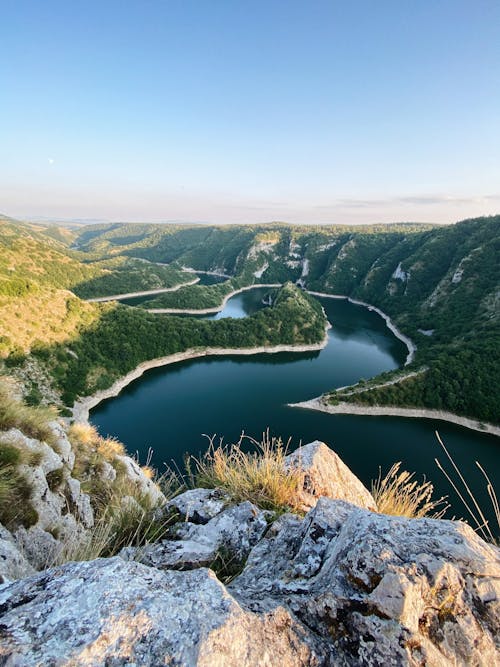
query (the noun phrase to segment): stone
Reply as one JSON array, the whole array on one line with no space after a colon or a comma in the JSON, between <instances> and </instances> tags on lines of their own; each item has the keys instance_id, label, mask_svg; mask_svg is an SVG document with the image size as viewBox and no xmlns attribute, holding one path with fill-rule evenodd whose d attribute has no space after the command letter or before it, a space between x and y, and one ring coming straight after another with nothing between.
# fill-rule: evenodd
<instances>
[{"instance_id":1,"label":"stone","mask_svg":"<svg viewBox=\"0 0 500 667\"><path fill-rule=\"evenodd\" d=\"M34 569L26 559L24 555L17 546L12 536L7 529L0 525L0 584L29 576L35 573Z\"/></svg>"},{"instance_id":2,"label":"stone","mask_svg":"<svg viewBox=\"0 0 500 667\"><path fill-rule=\"evenodd\" d=\"M256 665L288 667L325 665L328 652L325 642L310 633L288 612L280 606L268 614L255 614L243 608L227 591L211 571L204 569L187 572L159 571L138 563L126 563L118 557L65 565L0 588L1 663L26 667L45 665L71 666L106 665L139 665L143 667L167 665L210 667L252 667Z\"/></svg>"},{"instance_id":3,"label":"stone","mask_svg":"<svg viewBox=\"0 0 500 667\"><path fill-rule=\"evenodd\" d=\"M108 482L114 482L116 478L117 474L115 468L107 461L104 460L100 462L99 471L99 476L101 480Z\"/></svg>"},{"instance_id":4,"label":"stone","mask_svg":"<svg viewBox=\"0 0 500 667\"><path fill-rule=\"evenodd\" d=\"M190 569L203 566L211 566L218 558L223 567L235 569L245 560L250 550L262 536L267 527L266 513L260 510L250 502L246 501L223 511L205 524L194 524L190 522L182 522L175 525L172 529L176 539L164 540L160 543L138 548L126 548L119 554L126 559L134 559L160 569Z\"/></svg>"},{"instance_id":5,"label":"stone","mask_svg":"<svg viewBox=\"0 0 500 667\"><path fill-rule=\"evenodd\" d=\"M130 480L136 484L140 492L143 496L148 498L152 507L165 503L166 501L165 497L156 484L144 474L139 465L131 457L120 455L118 455L114 458L122 464L126 473Z\"/></svg>"},{"instance_id":6,"label":"stone","mask_svg":"<svg viewBox=\"0 0 500 667\"><path fill-rule=\"evenodd\" d=\"M376 504L371 494L362 483L343 462L337 454L321 441L314 441L298 449L286 457L286 468L291 469L300 469L303 473L302 487L298 499L302 510L307 511L315 505L319 497L324 496L335 499L345 500L361 507L375 511L377 510Z\"/></svg>"},{"instance_id":7,"label":"stone","mask_svg":"<svg viewBox=\"0 0 500 667\"><path fill-rule=\"evenodd\" d=\"M206 524L226 507L230 501L230 497L220 489L191 489L175 497L166 504L163 509L166 516L174 511L178 513L182 519L197 524Z\"/></svg>"},{"instance_id":8,"label":"stone","mask_svg":"<svg viewBox=\"0 0 500 667\"><path fill-rule=\"evenodd\" d=\"M61 545L57 539L50 533L37 526L33 526L28 529L20 526L13 534L14 539L17 546L31 565L37 570L42 570L50 566L56 560L61 549Z\"/></svg>"},{"instance_id":9,"label":"stone","mask_svg":"<svg viewBox=\"0 0 500 667\"><path fill-rule=\"evenodd\" d=\"M497 664L500 646L500 550L482 541L471 528L461 522L425 519L409 519L377 514L345 502L322 497L300 525L287 519L273 532L269 531L251 552L244 570L227 588L242 604L248 602L253 610L267 611L282 603L316 634L330 640L341 665L468 665Z\"/></svg>"},{"instance_id":10,"label":"stone","mask_svg":"<svg viewBox=\"0 0 500 667\"><path fill-rule=\"evenodd\" d=\"M170 527L169 539L142 547L123 549L119 557L82 563L69 563L32 576L32 568L43 568L61 559L61 546L73 538L84 540L92 534L68 511L58 519L59 540L39 525L18 529L12 537L0 529L0 578L31 577L0 585L0 664L16 666L47 665L200 665L207 667L269 665L338 665L347 667L500 665L500 550L482 539L464 522L387 516L375 512L368 492L324 444L315 442L288 458L289 465L304 469L303 503L313 505L305 517L287 513L276 518L247 501L232 505L224 492L202 489L185 492L159 510L169 519L175 511L183 520ZM70 504L76 505L82 495L79 483L69 482ZM131 509L140 509L133 497L124 497L121 502ZM34 482L42 488L43 468ZM343 498L326 497L335 493Z\"/></svg>"},{"instance_id":11,"label":"stone","mask_svg":"<svg viewBox=\"0 0 500 667\"><path fill-rule=\"evenodd\" d=\"M67 493L66 497L68 501L71 512L75 515L85 528L92 528L94 524L94 515L89 496L81 492L81 485L79 480L71 477L66 480Z\"/></svg>"},{"instance_id":12,"label":"stone","mask_svg":"<svg viewBox=\"0 0 500 667\"><path fill-rule=\"evenodd\" d=\"M23 474L31 490L31 496L29 501L36 511L38 516L37 526L45 530L55 530L61 517L66 510L66 500L62 492L58 490L51 491L48 484L46 475L42 466L32 467L28 465L22 465L18 468Z\"/></svg>"},{"instance_id":13,"label":"stone","mask_svg":"<svg viewBox=\"0 0 500 667\"><path fill-rule=\"evenodd\" d=\"M53 421L49 424L54 434L56 439L54 447L55 451L60 455L63 463L67 466L69 470L72 470L75 462L75 455L73 451L71 443L68 438L64 427L57 421Z\"/></svg>"},{"instance_id":14,"label":"stone","mask_svg":"<svg viewBox=\"0 0 500 667\"><path fill-rule=\"evenodd\" d=\"M42 472L46 474L61 468L63 465L62 457L48 445L44 442L38 440L24 435L20 430L13 428L2 434L2 441L6 443L11 443L27 454L31 457L37 457L39 461L38 465L34 466L41 468ZM30 467L29 463L26 468Z\"/></svg>"}]
</instances>

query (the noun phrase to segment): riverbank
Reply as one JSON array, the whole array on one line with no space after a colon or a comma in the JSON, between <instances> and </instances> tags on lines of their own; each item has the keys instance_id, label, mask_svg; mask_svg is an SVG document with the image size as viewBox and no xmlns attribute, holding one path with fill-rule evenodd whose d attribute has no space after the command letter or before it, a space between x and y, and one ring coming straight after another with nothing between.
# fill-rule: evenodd
<instances>
[{"instance_id":1,"label":"riverbank","mask_svg":"<svg viewBox=\"0 0 500 667\"><path fill-rule=\"evenodd\" d=\"M299 408L319 411L331 414L348 414L365 416L393 416L430 419L440 420L450 422L469 429L497 436L500 436L500 427L493 424L484 423L448 412L436 410L413 408L401 408L394 406L366 406L347 403L340 403L336 405L329 404L321 397L317 397L303 402L287 404L290 407Z\"/></svg>"},{"instance_id":2,"label":"riverbank","mask_svg":"<svg viewBox=\"0 0 500 667\"><path fill-rule=\"evenodd\" d=\"M229 279L233 277L235 277L228 274L222 272L214 271L207 271L199 270L189 267L181 266L182 270L188 273L194 273L198 274L209 275L226 278Z\"/></svg>"},{"instance_id":3,"label":"riverbank","mask_svg":"<svg viewBox=\"0 0 500 667\"><path fill-rule=\"evenodd\" d=\"M330 294L309 290L305 290L309 295L327 298L346 300L355 305L359 305L365 307L369 310L377 313L385 322L387 327L394 335L406 345L408 352L404 365L408 365L413 361L417 348L414 342L407 336L400 331L388 315L379 308L368 303L353 299L344 295ZM271 284L254 284L234 290L224 297L223 301L218 306L202 309L165 308L147 309L147 312L155 314L202 315L209 314L215 314L223 310L230 298L244 291L256 288L278 288L283 286L279 283L273 283ZM224 274L213 272L207 272L197 271L197 273L203 273L224 276ZM195 270L183 266L183 270L190 272Z\"/></svg>"},{"instance_id":4,"label":"riverbank","mask_svg":"<svg viewBox=\"0 0 500 667\"><path fill-rule=\"evenodd\" d=\"M182 283L170 288L164 288L119 294L102 297L97 297L84 300L91 303L104 302L123 299L160 294L168 292L174 292L180 290L181 288L193 285L199 282L200 278L198 277L188 282Z\"/></svg>"},{"instance_id":5,"label":"riverbank","mask_svg":"<svg viewBox=\"0 0 500 667\"><path fill-rule=\"evenodd\" d=\"M365 302L341 295L335 295L308 290L305 290L311 295L320 297L346 300L355 305L363 306L376 313L382 317L386 323L387 328L393 333L395 337L402 341L407 346L408 352L407 357L403 366L409 365L413 361L417 348L414 342L407 336L401 332L387 314L377 307Z\"/></svg>"},{"instance_id":6,"label":"riverbank","mask_svg":"<svg viewBox=\"0 0 500 667\"><path fill-rule=\"evenodd\" d=\"M273 284L254 284L237 289L229 293L218 306L202 309L185 309L169 308L147 309L147 312L155 314L179 314L194 315L215 314L223 310L229 300L234 296L245 291L258 288L281 288L283 284L275 283Z\"/></svg>"},{"instance_id":7,"label":"riverbank","mask_svg":"<svg viewBox=\"0 0 500 667\"><path fill-rule=\"evenodd\" d=\"M214 347L200 348L192 348L185 351L143 362L134 369L114 382L109 388L99 391L94 394L76 401L72 409L74 422L88 422L90 410L104 400L117 396L126 386L141 376L148 370L192 359L211 356L225 356L234 355L245 356L261 354L274 354L284 352L298 353L322 350L328 343L328 331L331 325L327 323L323 340L317 344L305 345L289 345L263 346L251 348L218 348Z\"/></svg>"}]
</instances>

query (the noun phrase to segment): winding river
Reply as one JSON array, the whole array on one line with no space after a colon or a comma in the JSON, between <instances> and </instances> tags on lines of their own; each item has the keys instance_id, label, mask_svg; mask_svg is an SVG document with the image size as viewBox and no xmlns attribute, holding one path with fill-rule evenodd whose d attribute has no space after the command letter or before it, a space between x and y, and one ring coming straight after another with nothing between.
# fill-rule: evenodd
<instances>
[{"instance_id":1,"label":"winding river","mask_svg":"<svg viewBox=\"0 0 500 667\"><path fill-rule=\"evenodd\" d=\"M102 433L112 434L122 440L130 453L138 452L141 462L145 461L149 447L153 450L153 464L161 471L164 463L181 465L186 452L196 454L206 449L207 441L203 434L222 436L227 443L237 440L242 431L258 439L265 429L285 440L292 436L290 448L318 439L328 443L367 486L378 474L379 465L384 472L396 461L402 460L404 467L432 480L439 494L449 494L455 516L465 516L465 510L433 460L437 457L444 462L444 457L433 432L438 431L467 477L481 504L489 509L490 504L481 478L473 461L479 460L494 481L500 477L500 467L497 438L441 421L392 417L333 415L287 407L291 403L314 397L332 388L347 385L402 365L407 355L407 347L391 333L380 316L363 307L342 300L320 299L331 324L328 345L319 352L310 353L201 358L151 370L125 388L118 397L104 401L91 411L91 419ZM209 317L245 317L263 306L262 299L269 290L256 288L239 294L230 299L221 313Z\"/></svg>"}]
</instances>

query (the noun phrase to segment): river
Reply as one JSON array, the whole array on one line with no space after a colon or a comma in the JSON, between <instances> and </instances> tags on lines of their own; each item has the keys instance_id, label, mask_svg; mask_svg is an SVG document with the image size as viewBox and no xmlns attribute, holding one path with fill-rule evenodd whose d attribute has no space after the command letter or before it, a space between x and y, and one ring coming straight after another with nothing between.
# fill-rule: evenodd
<instances>
[{"instance_id":1,"label":"river","mask_svg":"<svg viewBox=\"0 0 500 667\"><path fill-rule=\"evenodd\" d=\"M326 441L367 486L378 474L379 465L384 472L396 461L403 461L403 467L433 480L438 494L448 494L456 517L465 516L465 510L434 462L435 457L445 460L434 434L437 429L467 477L481 504L489 510L489 501L474 460L480 461L493 481L500 477L498 438L476 432L442 421L389 417L333 415L287 407L287 403L297 402L314 397L332 388L347 385L403 365L407 352L406 346L389 331L381 317L365 308L342 300L320 299L332 324L328 344L321 352L296 354L288 353L247 357L219 357L196 359L149 371L124 389L118 397L101 402L91 413L91 420L101 432L111 434L123 441L131 454L138 452L140 461L144 463L149 447L153 450L152 463L161 471L164 463L182 465L184 454L202 452L208 443L203 434L221 436L226 443L236 441L242 431L257 438L267 429L286 440L291 437L291 449L316 439ZM262 298L270 290L257 288L232 297L221 313L209 317L244 317L262 307Z\"/></svg>"}]
</instances>

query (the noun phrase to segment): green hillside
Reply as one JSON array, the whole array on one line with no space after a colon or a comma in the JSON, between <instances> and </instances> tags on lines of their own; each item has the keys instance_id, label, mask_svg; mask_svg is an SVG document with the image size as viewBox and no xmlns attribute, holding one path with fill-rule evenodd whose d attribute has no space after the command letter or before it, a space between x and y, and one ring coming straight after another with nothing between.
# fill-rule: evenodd
<instances>
[{"instance_id":1,"label":"green hillside","mask_svg":"<svg viewBox=\"0 0 500 667\"><path fill-rule=\"evenodd\" d=\"M312 319L313 329L295 327L293 336L283 328L279 307L239 322L210 322L147 314L144 308L216 308L232 290L255 283L296 282L310 290L349 296L379 306L418 346L412 369L427 368L416 378L377 389L378 377L360 394L342 399L371 404L418 406L445 409L482 420L498 422L500 282L498 260L500 253L500 215L441 227L406 224L353 227L298 227L279 223L250 226L201 226L118 224L84 226L69 231L0 219L0 354L12 368L24 364L29 352L64 395L66 403L76 395L102 388L143 360L198 345L253 345L278 342L318 341L321 336L320 320ZM216 285L195 285L152 297L137 308L86 303L80 299L181 285L191 278L181 267L228 273L234 277ZM301 295L310 310L314 302ZM274 311L275 321L265 319Z\"/></svg>"},{"instance_id":2,"label":"green hillside","mask_svg":"<svg viewBox=\"0 0 500 667\"><path fill-rule=\"evenodd\" d=\"M94 252L85 254L67 247L35 226L4 219L0 223L0 357L4 372L13 373L24 383L25 392L30 402L54 402L70 406L76 398L110 386L116 379L144 361L193 348L212 346L236 348L283 344L318 344L324 337L325 318L318 303L293 285L286 285L277 294L273 306L243 320L210 321L150 314L143 310L112 302L104 304L88 303L78 297L110 294L178 285L194 277L172 266L160 266L144 260L123 255L99 260Z\"/></svg>"},{"instance_id":3,"label":"green hillside","mask_svg":"<svg viewBox=\"0 0 500 667\"><path fill-rule=\"evenodd\" d=\"M451 226L401 224L358 227L304 227L275 224L256 226L192 227L124 225L83 231L78 241L82 250L121 253L154 261L173 262L203 270L219 270L236 276L230 281L214 286L191 286L172 294L160 295L141 304L144 308L214 308L228 292L242 284L297 281L311 290L344 295L376 305L391 316L401 330L415 341L418 348L413 367L426 366L430 369L416 380L386 389L370 390L357 400L379 404L436 407L491 421L499 421L498 319L500 311L500 273L497 259L500 255L500 215L461 222Z\"/></svg>"}]
</instances>

